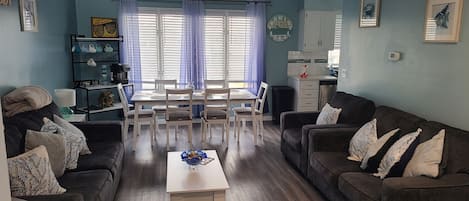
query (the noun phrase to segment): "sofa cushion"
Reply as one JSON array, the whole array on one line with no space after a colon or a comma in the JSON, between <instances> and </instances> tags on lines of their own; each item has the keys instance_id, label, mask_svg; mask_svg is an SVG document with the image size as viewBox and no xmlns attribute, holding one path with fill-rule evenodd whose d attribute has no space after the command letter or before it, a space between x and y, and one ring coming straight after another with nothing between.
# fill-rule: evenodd
<instances>
[{"instance_id":1,"label":"sofa cushion","mask_svg":"<svg viewBox=\"0 0 469 201\"><path fill-rule=\"evenodd\" d=\"M442 161L440 165L440 170L439 174L441 175L444 173L469 173L469 160L466 159L469 154L469 132L455 128L436 122L426 122L421 125L422 131L421 138L421 142L424 142L430 139L435 135L442 129L445 129L445 134L446 132L444 143L443 156Z\"/></svg>"},{"instance_id":2,"label":"sofa cushion","mask_svg":"<svg viewBox=\"0 0 469 201\"><path fill-rule=\"evenodd\" d=\"M71 172L67 173L59 179L59 183L65 188L67 189L67 193L77 193L82 195L85 201L104 201L111 200L112 194L113 183L113 179L110 171L106 170L89 170L91 171Z\"/></svg>"},{"instance_id":3,"label":"sofa cushion","mask_svg":"<svg viewBox=\"0 0 469 201\"><path fill-rule=\"evenodd\" d=\"M345 173L341 174L339 178L338 185L339 190L343 193L345 197L352 201L377 201L381 200L381 194L382 180L378 178L366 173L356 172Z\"/></svg>"},{"instance_id":4,"label":"sofa cushion","mask_svg":"<svg viewBox=\"0 0 469 201\"><path fill-rule=\"evenodd\" d=\"M373 102L367 99L342 92L337 92L334 96L329 103L332 107L337 108L341 108L342 110L339 116L338 123L353 124L361 125L371 120L373 115L375 111L375 106Z\"/></svg>"},{"instance_id":5,"label":"sofa cushion","mask_svg":"<svg viewBox=\"0 0 469 201\"><path fill-rule=\"evenodd\" d=\"M342 173L347 172L359 172L361 171L359 162L351 161L347 159L348 154L340 152L314 152L310 158L310 167L316 172L320 174L315 176L321 177L330 185L337 186L338 178Z\"/></svg>"},{"instance_id":6,"label":"sofa cushion","mask_svg":"<svg viewBox=\"0 0 469 201\"><path fill-rule=\"evenodd\" d=\"M112 174L113 177L120 173L120 169L123 161L124 151L124 147L122 143L114 142L110 142L108 143L90 143L89 146L92 153L93 154L80 156L78 160L78 164L77 168L70 171L74 172L90 170L99 170L97 169L109 170Z\"/></svg>"},{"instance_id":7,"label":"sofa cushion","mask_svg":"<svg viewBox=\"0 0 469 201\"><path fill-rule=\"evenodd\" d=\"M282 137L285 142L289 145L289 147L293 148L295 151L300 152L302 148L301 146L302 132L302 128L289 128L291 129L287 129L281 134L283 134Z\"/></svg>"},{"instance_id":8,"label":"sofa cushion","mask_svg":"<svg viewBox=\"0 0 469 201\"><path fill-rule=\"evenodd\" d=\"M425 119L419 117L409 113L393 108L385 106L380 106L376 108L375 116L373 117L377 119L377 131L378 137L380 137L388 132L397 128L400 128L401 134L407 134L416 130L419 126L419 124L425 122Z\"/></svg>"}]
</instances>

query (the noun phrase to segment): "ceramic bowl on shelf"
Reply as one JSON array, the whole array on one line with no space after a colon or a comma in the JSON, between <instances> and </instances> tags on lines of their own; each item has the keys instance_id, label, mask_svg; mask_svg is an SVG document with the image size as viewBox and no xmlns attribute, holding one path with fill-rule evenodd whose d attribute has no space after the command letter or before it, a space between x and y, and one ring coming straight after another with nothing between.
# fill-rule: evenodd
<instances>
[{"instance_id":1,"label":"ceramic bowl on shelf","mask_svg":"<svg viewBox=\"0 0 469 201\"><path fill-rule=\"evenodd\" d=\"M181 153L181 157L182 161L184 161L189 165L195 166L201 164L202 161L207 158L207 154L204 152L200 150L196 150L198 151L184 151Z\"/></svg>"}]
</instances>

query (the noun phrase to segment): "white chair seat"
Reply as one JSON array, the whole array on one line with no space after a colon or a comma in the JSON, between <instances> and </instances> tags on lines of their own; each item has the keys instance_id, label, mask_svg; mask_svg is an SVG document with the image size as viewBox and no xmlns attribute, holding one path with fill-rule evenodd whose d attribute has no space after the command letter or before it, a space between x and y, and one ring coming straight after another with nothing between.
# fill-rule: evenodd
<instances>
[{"instance_id":1,"label":"white chair seat","mask_svg":"<svg viewBox=\"0 0 469 201\"><path fill-rule=\"evenodd\" d=\"M153 110L156 112L165 112L166 110L166 106L162 105L156 105L158 106L153 106L152 109Z\"/></svg>"},{"instance_id":2,"label":"white chair seat","mask_svg":"<svg viewBox=\"0 0 469 201\"><path fill-rule=\"evenodd\" d=\"M221 110L209 110L207 114L207 119L211 120L220 119L226 119L227 117L227 115L225 111ZM204 115L205 111L202 111L200 115L201 115L202 118L204 118Z\"/></svg>"},{"instance_id":3,"label":"white chair seat","mask_svg":"<svg viewBox=\"0 0 469 201\"><path fill-rule=\"evenodd\" d=\"M154 111L150 109L144 109L139 111L139 118L149 118L153 117ZM130 110L128 113L128 118L134 118L135 112L135 110Z\"/></svg>"}]
</instances>

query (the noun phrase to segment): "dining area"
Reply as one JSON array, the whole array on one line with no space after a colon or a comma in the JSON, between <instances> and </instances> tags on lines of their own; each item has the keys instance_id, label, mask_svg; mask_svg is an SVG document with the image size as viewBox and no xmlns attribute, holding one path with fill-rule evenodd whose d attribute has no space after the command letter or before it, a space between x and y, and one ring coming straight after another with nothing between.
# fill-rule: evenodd
<instances>
[{"instance_id":1,"label":"dining area","mask_svg":"<svg viewBox=\"0 0 469 201\"><path fill-rule=\"evenodd\" d=\"M203 150L207 145L207 138L211 139L213 135L221 135L222 143L228 147L232 135L238 144L243 134L242 130L246 129L246 121L252 122L252 134L253 144L257 146L258 138L263 139L264 122L263 113L269 85L265 81L255 85L259 87L246 87L250 84L238 83L231 83L224 80L204 80L204 83L197 87L192 84L187 85L180 83L176 80L161 80L157 79L152 82L146 82L146 87L131 94L127 93L122 85L118 85L118 95L123 106L124 120L124 140L127 137L130 125L133 125L131 149L135 152L137 145L137 139L142 133L142 125L149 125L150 131L150 141L152 149L158 140L165 139L167 152L171 150L170 138L174 136L176 142L179 135L185 135L189 149L194 149L194 144L201 144ZM200 124L201 136L201 142L194 142L194 128L196 124ZM221 127L214 132L215 127ZM167 138L164 139L164 132Z\"/></svg>"}]
</instances>

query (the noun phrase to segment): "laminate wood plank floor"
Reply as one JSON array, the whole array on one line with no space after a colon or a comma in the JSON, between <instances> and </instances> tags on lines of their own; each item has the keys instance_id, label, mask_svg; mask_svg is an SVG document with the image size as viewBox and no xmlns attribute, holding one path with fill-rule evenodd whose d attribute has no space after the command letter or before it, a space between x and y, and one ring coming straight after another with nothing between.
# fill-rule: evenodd
<instances>
[{"instance_id":1,"label":"laminate wood plank floor","mask_svg":"<svg viewBox=\"0 0 469 201\"><path fill-rule=\"evenodd\" d=\"M195 149L212 149L217 151L230 187L226 196L226 201L320 201L325 200L315 188L304 179L287 163L280 151L280 132L278 126L266 122L263 142L259 136L258 146L254 146L251 126L248 125L246 130L241 132L241 139L238 144L233 135L233 125L231 131L229 146L221 141L221 128L213 128L213 135L211 139L207 138L207 147L201 147L201 133L200 124L194 124L194 132L193 141ZM132 136L131 128L126 143L126 152L122 178L115 201L168 201L169 197L166 191L166 135L164 126L160 125L156 146L151 149L149 127L143 127L141 136L137 138L137 148L134 153L131 148ZM171 129L170 140L170 151L180 151L188 149L186 129L180 127L177 141L175 140L174 129Z\"/></svg>"}]
</instances>

